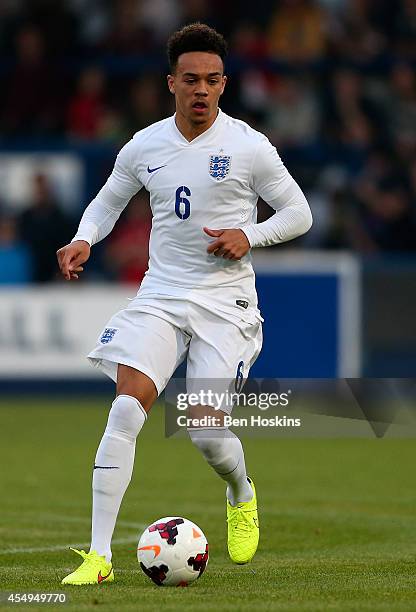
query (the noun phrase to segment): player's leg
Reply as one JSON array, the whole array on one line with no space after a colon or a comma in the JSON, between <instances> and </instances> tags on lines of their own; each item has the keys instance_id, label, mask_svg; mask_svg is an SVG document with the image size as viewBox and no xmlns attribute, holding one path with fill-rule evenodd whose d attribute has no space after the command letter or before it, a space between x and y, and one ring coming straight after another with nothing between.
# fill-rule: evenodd
<instances>
[{"instance_id":1,"label":"player's leg","mask_svg":"<svg viewBox=\"0 0 416 612\"><path fill-rule=\"evenodd\" d=\"M236 384L241 386L240 378L245 379L261 348L262 339L261 322L255 320L251 323L242 322L240 327L216 314L195 306L192 310L192 327L194 332L189 348L187 374L187 391L197 393L201 390L212 391L211 395L229 392ZM232 505L249 501L253 495L252 488L248 482L243 447L238 437L227 428L222 427L213 429L207 428L191 428L189 432L192 442L196 445L210 465L227 483L227 497ZM233 404L225 403L211 408L204 406L191 408L191 415L197 417L207 411L213 416L220 418L225 414L231 414Z\"/></svg>"},{"instance_id":2,"label":"player's leg","mask_svg":"<svg viewBox=\"0 0 416 612\"><path fill-rule=\"evenodd\" d=\"M95 457L93 477L92 539L89 553L77 551L84 559L82 565L64 579L62 583L78 585L114 581L114 574L111 561L111 541L118 513L123 496L131 479L134 461L136 439L146 419L145 407L149 410L157 394L153 381L143 373L127 366L118 365L117 396L111 406L106 427ZM133 391L137 394L124 394L119 391Z\"/></svg>"},{"instance_id":3,"label":"player's leg","mask_svg":"<svg viewBox=\"0 0 416 612\"><path fill-rule=\"evenodd\" d=\"M132 475L137 436L146 420L146 415L157 396L161 392L177 366L183 359L186 352L188 339L176 326L154 315L135 311L123 311L113 317L103 333L97 346L88 357L117 383L117 396L111 407L106 428L96 455L93 477L93 508L91 549L89 553L80 553L84 558L84 564L64 579L63 583L76 584L96 583L113 579L111 560L111 541L120 505Z\"/></svg>"},{"instance_id":4,"label":"player's leg","mask_svg":"<svg viewBox=\"0 0 416 612\"><path fill-rule=\"evenodd\" d=\"M202 454L207 462L227 484L226 495L231 505L235 506L240 503L250 501L253 496L253 490L248 480L244 452L241 441L233 432L223 425L225 413L208 406L192 406L189 411L191 418L199 421L205 415L214 417L219 425L215 427L188 428L188 432L192 442Z\"/></svg>"},{"instance_id":5,"label":"player's leg","mask_svg":"<svg viewBox=\"0 0 416 612\"><path fill-rule=\"evenodd\" d=\"M242 376L246 379L250 368L260 351L262 340L261 321L244 324L240 327L211 313L200 312L200 319L195 312L194 333L189 349L187 379L188 392L197 392L201 389L210 389L217 393L226 392ZM244 453L241 442L237 436L226 427L219 428L196 428L188 430L191 440L220 477L227 482L227 492L228 548L232 560L238 563L244 563L250 560L256 551L258 543L258 521L256 493L252 481L247 475ZM202 406L199 410L210 411L218 418L221 414L221 410L229 414L233 405L223 405L219 411Z\"/></svg>"},{"instance_id":6,"label":"player's leg","mask_svg":"<svg viewBox=\"0 0 416 612\"><path fill-rule=\"evenodd\" d=\"M147 418L147 413L157 397L157 391L153 380L143 373L129 366L119 365L117 379L117 395L110 409L107 424L96 454L93 475L93 505L91 550L95 550L98 554L106 557L107 562L111 562L111 540L122 499L131 479L135 457L136 439Z\"/></svg>"}]
</instances>

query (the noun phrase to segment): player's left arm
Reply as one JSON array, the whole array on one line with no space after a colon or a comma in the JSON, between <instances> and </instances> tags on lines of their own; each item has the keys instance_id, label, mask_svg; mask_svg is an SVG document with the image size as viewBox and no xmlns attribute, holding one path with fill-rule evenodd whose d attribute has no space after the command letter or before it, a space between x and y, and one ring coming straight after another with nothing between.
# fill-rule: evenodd
<instances>
[{"instance_id":1,"label":"player's left arm","mask_svg":"<svg viewBox=\"0 0 416 612\"><path fill-rule=\"evenodd\" d=\"M204 228L205 233L217 239L207 248L208 253L234 260L241 259L253 247L260 247L273 245L291 240L307 232L312 224L312 215L306 199L301 189L285 167L276 150L264 136L257 148L253 161L251 177L251 185L253 190L276 211L269 219L261 223L248 225L238 229L225 229L217 230Z\"/></svg>"},{"instance_id":2,"label":"player's left arm","mask_svg":"<svg viewBox=\"0 0 416 612\"><path fill-rule=\"evenodd\" d=\"M312 227L312 214L307 201L301 189L285 167L274 146L264 137L259 144L253 161L252 178L252 187L259 196L276 211L268 220L258 224L252 224L241 228L247 237L251 247L262 247L282 243L293 239L307 232Z\"/></svg>"},{"instance_id":3,"label":"player's left arm","mask_svg":"<svg viewBox=\"0 0 416 612\"><path fill-rule=\"evenodd\" d=\"M209 236L217 239L211 243L207 249L208 254L214 254L215 256L233 260L239 260L251 249L250 244L244 232L240 229L211 229L204 226L203 231Z\"/></svg>"}]
</instances>

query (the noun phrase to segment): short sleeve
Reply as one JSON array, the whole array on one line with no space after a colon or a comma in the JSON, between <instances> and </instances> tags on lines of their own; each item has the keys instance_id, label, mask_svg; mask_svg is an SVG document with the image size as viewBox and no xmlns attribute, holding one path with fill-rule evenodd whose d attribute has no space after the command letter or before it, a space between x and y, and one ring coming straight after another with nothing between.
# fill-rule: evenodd
<instances>
[{"instance_id":1,"label":"short sleeve","mask_svg":"<svg viewBox=\"0 0 416 612\"><path fill-rule=\"evenodd\" d=\"M134 172L132 162L132 154L135 147L133 140L130 140L120 151L118 155L112 172L107 182L107 185L114 194L120 197L128 199L128 200L142 188L142 185Z\"/></svg>"},{"instance_id":2,"label":"short sleeve","mask_svg":"<svg viewBox=\"0 0 416 612\"><path fill-rule=\"evenodd\" d=\"M293 179L283 163L275 148L265 136L263 136L258 146L254 156L251 176L251 182L253 190L266 202L276 209L280 207L279 197L291 184Z\"/></svg>"}]
</instances>

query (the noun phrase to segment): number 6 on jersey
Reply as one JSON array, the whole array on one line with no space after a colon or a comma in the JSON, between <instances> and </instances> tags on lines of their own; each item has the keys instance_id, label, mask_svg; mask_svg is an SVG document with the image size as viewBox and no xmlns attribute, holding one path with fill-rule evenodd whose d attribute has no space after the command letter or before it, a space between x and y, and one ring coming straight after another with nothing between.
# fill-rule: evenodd
<instances>
[{"instance_id":1,"label":"number 6 on jersey","mask_svg":"<svg viewBox=\"0 0 416 612\"><path fill-rule=\"evenodd\" d=\"M181 186L176 190L175 199L175 212L178 217L182 220L187 219L190 215L190 206L191 206L190 202L187 198L182 196L183 193L187 196L191 196L191 192L189 188L185 186Z\"/></svg>"}]
</instances>

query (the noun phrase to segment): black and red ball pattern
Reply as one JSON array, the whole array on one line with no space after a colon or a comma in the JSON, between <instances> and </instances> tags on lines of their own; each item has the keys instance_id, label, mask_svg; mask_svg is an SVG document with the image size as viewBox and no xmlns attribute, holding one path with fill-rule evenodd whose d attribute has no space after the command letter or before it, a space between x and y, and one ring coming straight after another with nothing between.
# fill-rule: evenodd
<instances>
[{"instance_id":1,"label":"black and red ball pattern","mask_svg":"<svg viewBox=\"0 0 416 612\"><path fill-rule=\"evenodd\" d=\"M149 576L153 582L159 586L162 586L165 579L168 571L168 567L164 564L157 566L146 567L141 561L140 565L145 574Z\"/></svg>"},{"instance_id":2,"label":"black and red ball pattern","mask_svg":"<svg viewBox=\"0 0 416 612\"><path fill-rule=\"evenodd\" d=\"M177 525L184 523L184 519L180 518L176 518L169 521L165 523L157 523L149 527L149 531L152 532L159 531L161 538L166 540L168 544L172 545L176 544L176 537L178 536L178 532Z\"/></svg>"},{"instance_id":3,"label":"black and red ball pattern","mask_svg":"<svg viewBox=\"0 0 416 612\"><path fill-rule=\"evenodd\" d=\"M209 555L208 550L208 544L206 544L206 548L204 553L199 553L194 557L190 557L187 562L190 567L191 565L194 571L199 571L199 577L203 573L206 567L208 560Z\"/></svg>"}]
</instances>

